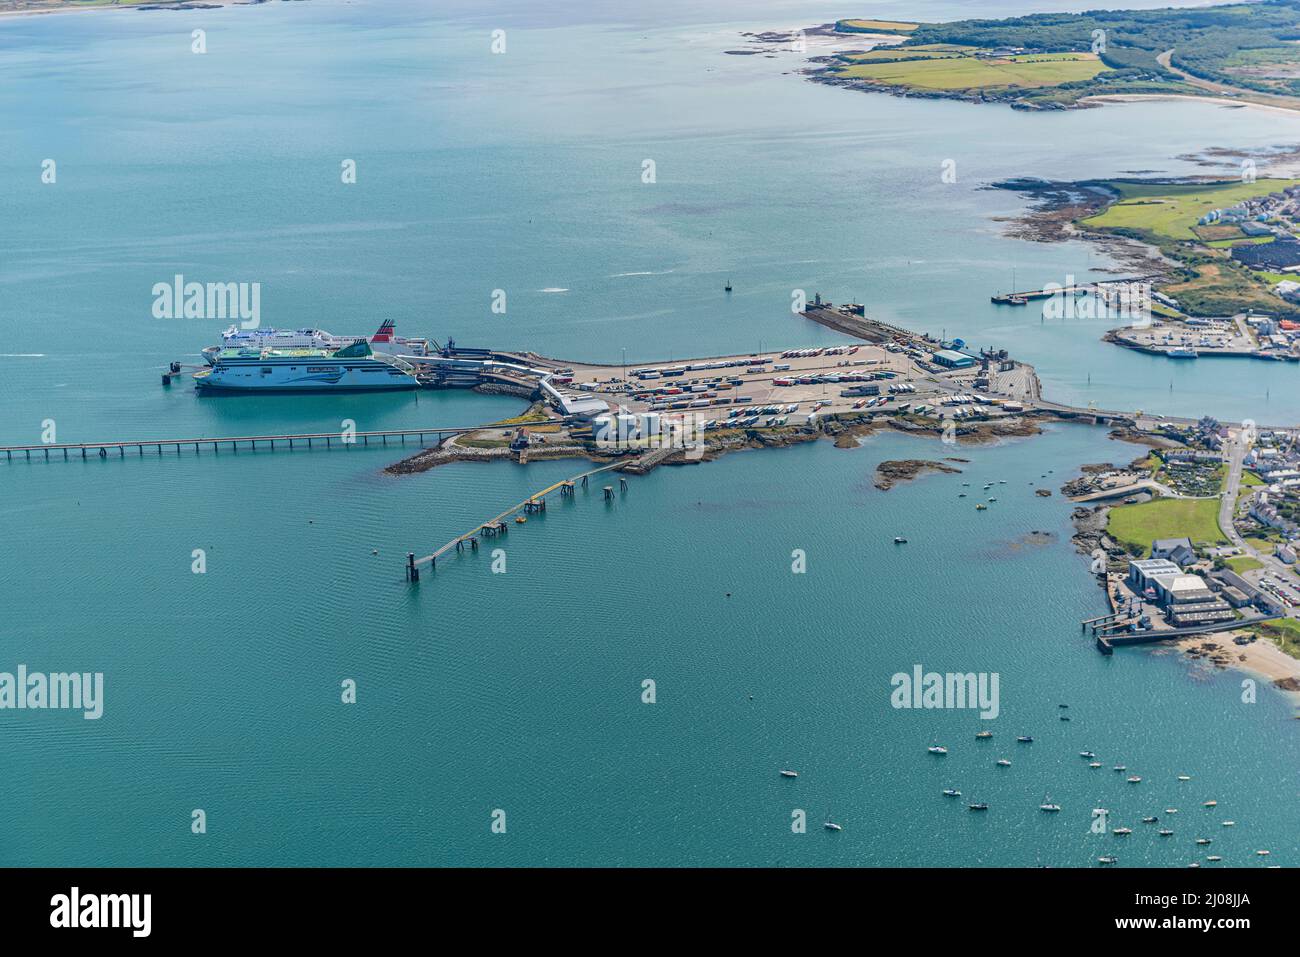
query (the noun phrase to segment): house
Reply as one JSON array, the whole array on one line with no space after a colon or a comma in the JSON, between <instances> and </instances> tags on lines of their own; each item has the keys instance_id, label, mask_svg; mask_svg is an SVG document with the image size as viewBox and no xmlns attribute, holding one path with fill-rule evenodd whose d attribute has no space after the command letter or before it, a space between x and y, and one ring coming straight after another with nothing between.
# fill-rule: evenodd
<instances>
[{"instance_id":1,"label":"house","mask_svg":"<svg viewBox=\"0 0 1300 957\"><path fill-rule=\"evenodd\" d=\"M1180 538L1156 540L1152 544L1151 559L1167 559L1181 567L1185 567L1196 560L1196 553L1188 536Z\"/></svg>"}]
</instances>

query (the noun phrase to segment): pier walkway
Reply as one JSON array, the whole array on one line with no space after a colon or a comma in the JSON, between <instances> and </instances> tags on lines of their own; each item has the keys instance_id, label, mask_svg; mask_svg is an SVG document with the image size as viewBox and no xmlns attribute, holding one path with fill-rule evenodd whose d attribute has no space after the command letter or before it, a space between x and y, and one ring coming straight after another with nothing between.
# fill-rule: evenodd
<instances>
[{"instance_id":1,"label":"pier walkway","mask_svg":"<svg viewBox=\"0 0 1300 957\"><path fill-rule=\"evenodd\" d=\"M576 484L580 482L585 486L590 476L622 467L625 463L621 461L587 471L555 483L535 493L528 498L455 538L428 555L418 559L413 552L408 554L406 576L408 581L419 582L419 566L427 564L436 569L437 559L455 549L460 550L468 541L473 549L478 547L477 536L481 533L488 535L502 534L506 528L503 521L519 511L545 511L545 496L559 489L566 495L571 495Z\"/></svg>"},{"instance_id":2,"label":"pier walkway","mask_svg":"<svg viewBox=\"0 0 1300 957\"><path fill-rule=\"evenodd\" d=\"M61 452L64 460L71 458L70 453L78 452L83 460L93 454L100 458L107 458L110 451L119 451L119 458L124 458L126 449L134 449L142 457L146 448L162 456L164 448L180 453L192 445L196 454L205 446L210 446L215 453L227 446L236 453L241 446L257 451L260 443L265 450L275 450L277 442L290 449L302 446L313 448L323 445L327 449L357 445L368 446L372 437L386 447L392 438L396 444L405 445L408 437L422 445L432 436L439 445L449 436L481 430L484 426L452 427L355 432L293 433L246 436L129 440L87 443L57 443L21 446L0 446L8 462L18 455L29 461L34 453L43 454L46 460L51 459L51 452Z\"/></svg>"}]
</instances>

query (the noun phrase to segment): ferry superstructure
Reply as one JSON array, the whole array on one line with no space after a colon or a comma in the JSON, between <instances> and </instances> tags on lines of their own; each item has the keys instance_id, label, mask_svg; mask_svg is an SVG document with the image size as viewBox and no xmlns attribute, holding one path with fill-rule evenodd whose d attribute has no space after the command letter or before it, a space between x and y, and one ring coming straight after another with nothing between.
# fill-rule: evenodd
<instances>
[{"instance_id":1,"label":"ferry superstructure","mask_svg":"<svg viewBox=\"0 0 1300 957\"><path fill-rule=\"evenodd\" d=\"M257 351L272 350L313 349L335 351L358 342L367 342L387 353L419 357L430 356L432 352L428 339L396 336L394 320L384 320L372 336L338 336L323 330L312 328L303 328L291 331L271 328L246 330L232 324L222 335L222 343L201 350L205 361L210 366L215 365L216 357L225 351L246 349Z\"/></svg>"},{"instance_id":2,"label":"ferry superstructure","mask_svg":"<svg viewBox=\"0 0 1300 957\"><path fill-rule=\"evenodd\" d=\"M322 392L345 391L387 391L419 388L421 384L412 365L399 357L374 352L368 341L362 340L334 351L316 348L262 349L248 348L226 348L214 355L211 367L194 374L196 387L205 391Z\"/></svg>"}]
</instances>

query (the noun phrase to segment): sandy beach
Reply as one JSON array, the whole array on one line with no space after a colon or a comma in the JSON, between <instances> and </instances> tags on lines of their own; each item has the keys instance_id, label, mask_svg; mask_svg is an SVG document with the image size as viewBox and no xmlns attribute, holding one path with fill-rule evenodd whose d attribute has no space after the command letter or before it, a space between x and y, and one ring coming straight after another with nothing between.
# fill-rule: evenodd
<instances>
[{"instance_id":1,"label":"sandy beach","mask_svg":"<svg viewBox=\"0 0 1300 957\"><path fill-rule=\"evenodd\" d=\"M1296 702L1300 705L1300 660L1289 656L1269 640L1262 638L1245 645L1235 645L1232 640L1239 632L1228 632L1212 635L1194 636L1172 643L1182 652L1205 649L1207 645L1214 645L1226 661L1226 666L1262 677L1283 690L1291 693ZM1208 667L1215 667L1216 663L1208 656L1192 659Z\"/></svg>"}]
</instances>

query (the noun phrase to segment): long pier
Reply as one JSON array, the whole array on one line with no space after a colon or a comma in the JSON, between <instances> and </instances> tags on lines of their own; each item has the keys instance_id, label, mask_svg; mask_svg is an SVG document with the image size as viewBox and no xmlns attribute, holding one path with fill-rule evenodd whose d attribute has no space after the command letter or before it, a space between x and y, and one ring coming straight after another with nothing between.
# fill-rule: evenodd
<instances>
[{"instance_id":1,"label":"long pier","mask_svg":"<svg viewBox=\"0 0 1300 957\"><path fill-rule=\"evenodd\" d=\"M76 451L83 460L90 457L107 458L110 451L118 451L121 459L127 450L135 450L142 458L146 449L162 455L165 448L178 454L192 446L197 455L204 446L211 446L213 453L227 447L236 452L242 447L257 451L260 445L267 450L275 450L277 441L284 448L348 447L359 444L366 447L372 438L386 447L391 439L404 446L409 437L422 445L432 436L440 445L448 436L481 430L484 426L370 431L314 433L291 433L245 436L180 438L114 441L86 443L59 443L19 446L0 446L8 462L18 453L26 460L31 460L33 453L42 453L47 461L53 452L63 452L62 458L68 461Z\"/></svg>"},{"instance_id":2,"label":"long pier","mask_svg":"<svg viewBox=\"0 0 1300 957\"><path fill-rule=\"evenodd\" d=\"M432 568L436 568L437 559L455 549L460 551L468 541L472 549L478 548L478 534L493 536L504 533L507 527L504 520L521 511L545 512L545 496L560 488L562 495L571 495L579 481L585 487L590 476L619 468L626 463L616 462L559 481L535 493L528 498L458 536L428 555L418 559L412 551L407 557L406 576L408 581L419 582L420 566L427 564ZM606 498L610 497L610 490L606 488Z\"/></svg>"}]
</instances>

